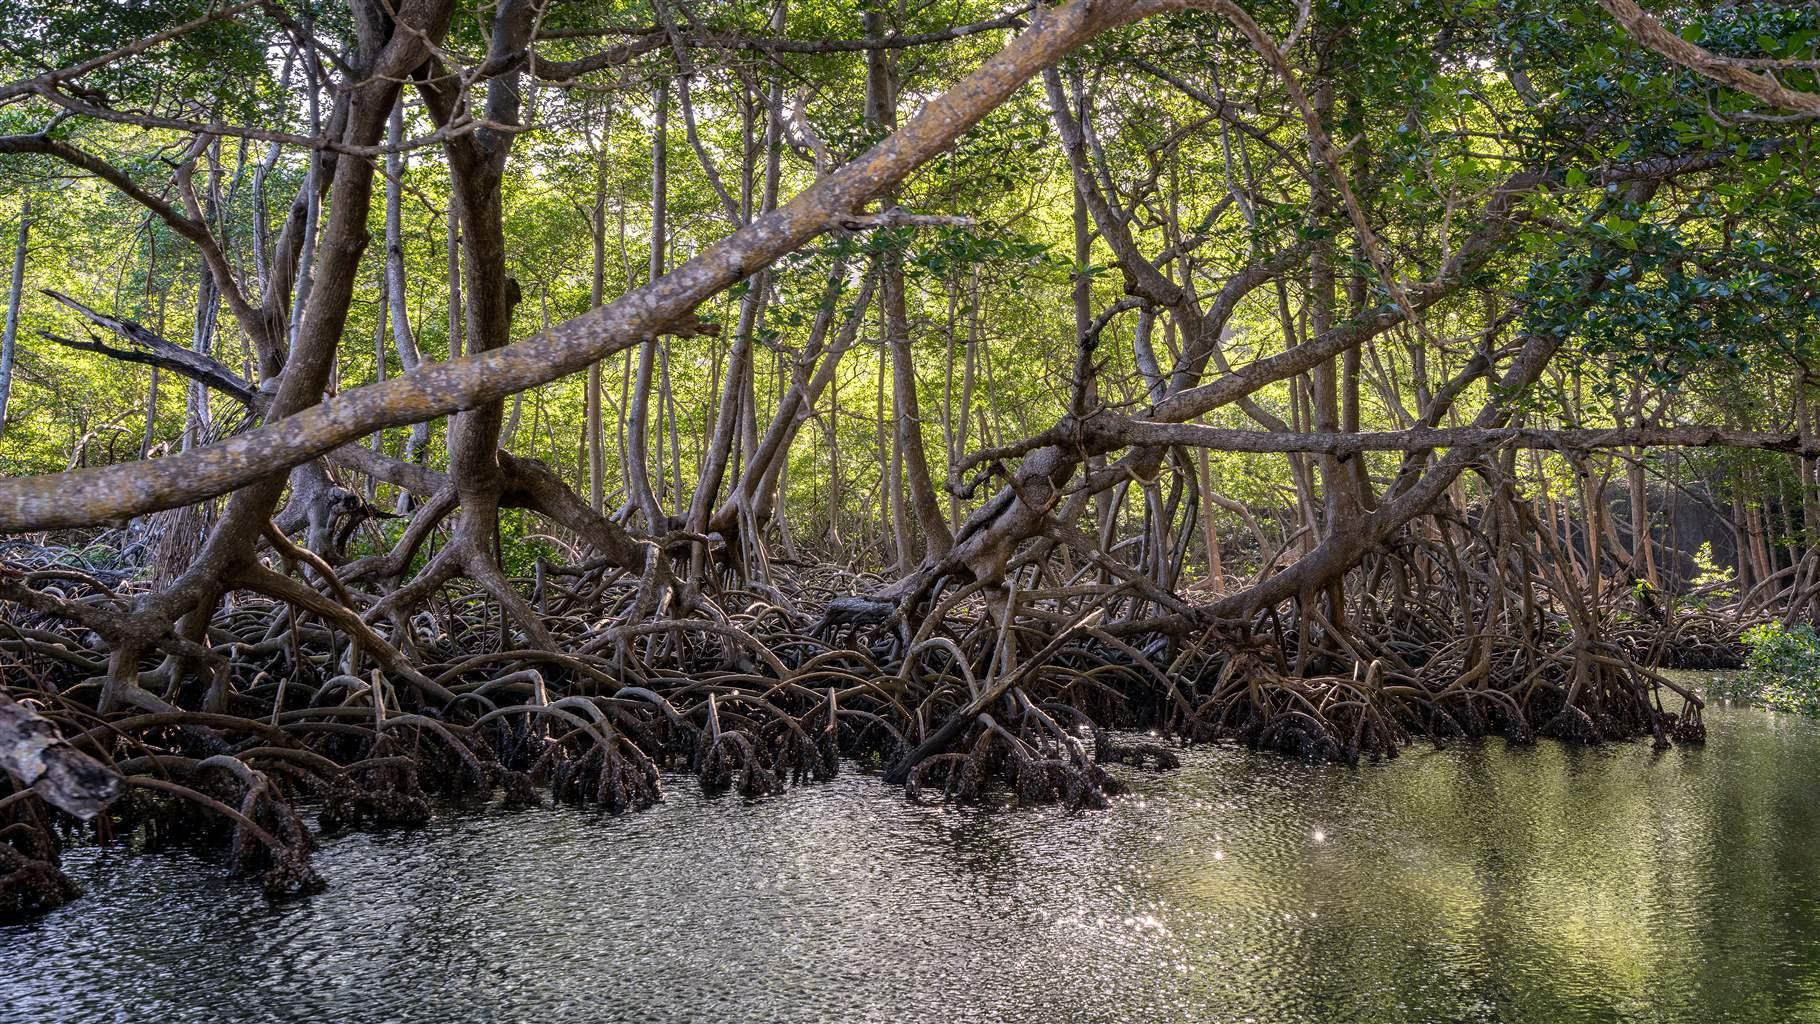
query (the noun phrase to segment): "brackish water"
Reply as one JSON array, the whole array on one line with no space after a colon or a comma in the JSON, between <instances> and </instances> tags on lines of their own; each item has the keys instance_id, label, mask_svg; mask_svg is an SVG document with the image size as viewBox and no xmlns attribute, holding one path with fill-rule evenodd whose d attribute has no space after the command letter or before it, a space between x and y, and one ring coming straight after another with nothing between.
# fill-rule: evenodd
<instances>
[{"instance_id":1,"label":"brackish water","mask_svg":"<svg viewBox=\"0 0 1820 1024\"><path fill-rule=\"evenodd\" d=\"M1105 813L955 811L907 806L896 791L856 772L755 805L699 798L690 780L670 780L664 805L616 820L567 809L444 815L424 829L328 840L315 861L333 887L309 900L274 904L202 859L77 851L66 858L88 895L38 922L0 928L0 1022L297 1022L888 1021L1507 1022L1820 1022L1820 723L1753 710L1714 709L1708 746L1654 753L1645 742L1588 749L1488 742L1347 771L1215 748L1194 752L1178 773L1135 776L1135 795Z\"/></svg>"}]
</instances>

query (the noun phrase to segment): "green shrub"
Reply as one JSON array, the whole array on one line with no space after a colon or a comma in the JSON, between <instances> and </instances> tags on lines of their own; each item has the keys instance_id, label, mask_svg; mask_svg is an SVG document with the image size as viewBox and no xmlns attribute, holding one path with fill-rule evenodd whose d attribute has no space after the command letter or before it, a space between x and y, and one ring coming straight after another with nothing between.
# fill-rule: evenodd
<instances>
[{"instance_id":1,"label":"green shrub","mask_svg":"<svg viewBox=\"0 0 1820 1024\"><path fill-rule=\"evenodd\" d=\"M1746 670L1741 674L1724 678L1709 689L1713 696L1756 703L1772 709L1820 717L1820 638L1812 626L1804 624L1789 628L1776 624L1763 624L1747 629L1741 637L1747 649Z\"/></svg>"},{"instance_id":2,"label":"green shrub","mask_svg":"<svg viewBox=\"0 0 1820 1024\"><path fill-rule=\"evenodd\" d=\"M1713 553L1712 545L1709 541L1702 544L1692 557L1698 574L1691 580L1695 596L1687 600L1687 606L1702 609L1729 601L1737 596L1735 572L1732 568L1719 565Z\"/></svg>"}]
</instances>

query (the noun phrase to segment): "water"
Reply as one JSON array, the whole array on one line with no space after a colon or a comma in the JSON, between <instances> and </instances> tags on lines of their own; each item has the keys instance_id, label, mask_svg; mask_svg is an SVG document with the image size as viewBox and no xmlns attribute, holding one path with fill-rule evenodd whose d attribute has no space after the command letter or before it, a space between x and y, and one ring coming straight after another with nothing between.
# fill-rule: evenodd
<instances>
[{"instance_id":1,"label":"water","mask_svg":"<svg viewBox=\"0 0 1820 1024\"><path fill-rule=\"evenodd\" d=\"M853 774L753 806L699 798L688 781L671 779L663 806L617 820L569 810L444 816L423 830L330 840L316 861L333 888L308 900L275 905L202 859L77 851L68 861L89 895L38 922L0 928L0 1021L309 1022L828 1021L1587 1022L1820 1022L1820 724L1753 710L1718 709L1706 749L1507 747L1500 741L1440 753L1417 748L1394 762L1355 770L1319 768L1226 750L1197 751L1179 773L1137 777L1137 794L1104 813L954 811L911 807L875 779Z\"/></svg>"}]
</instances>

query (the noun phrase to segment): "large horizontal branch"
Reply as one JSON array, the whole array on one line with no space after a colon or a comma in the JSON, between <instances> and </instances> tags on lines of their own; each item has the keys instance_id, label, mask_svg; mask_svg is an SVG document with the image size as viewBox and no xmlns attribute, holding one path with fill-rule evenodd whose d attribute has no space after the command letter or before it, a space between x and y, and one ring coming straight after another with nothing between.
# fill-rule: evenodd
<instances>
[{"instance_id":1,"label":"large horizontal branch","mask_svg":"<svg viewBox=\"0 0 1820 1024\"><path fill-rule=\"evenodd\" d=\"M635 568L642 565L645 554L641 541L576 497L549 470L534 460L518 459L501 450L498 456L508 483L502 501L508 507L527 507L565 524L619 564ZM76 350L93 351L114 358L162 367L232 396L254 411L263 410L267 396L213 358L175 345L139 323L103 314L59 292L46 289L45 293L147 350L119 349L96 342L84 343L40 331L48 339ZM374 452L359 444L348 444L329 452L327 460L421 495L435 494L450 485L446 473Z\"/></svg>"},{"instance_id":2,"label":"large horizontal branch","mask_svg":"<svg viewBox=\"0 0 1820 1024\"><path fill-rule=\"evenodd\" d=\"M558 82L569 82L593 72L622 65L637 57L663 47L664 39L661 35L652 35L613 46L585 57L567 61L548 58L533 52L529 58L529 67L532 74L538 78Z\"/></svg>"},{"instance_id":3,"label":"large horizontal branch","mask_svg":"<svg viewBox=\"0 0 1820 1024\"><path fill-rule=\"evenodd\" d=\"M447 474L423 465L381 454L359 444L348 444L331 451L327 456L328 461L338 466L366 474L375 480L385 482L419 495L433 495L448 486Z\"/></svg>"},{"instance_id":4,"label":"large horizontal branch","mask_svg":"<svg viewBox=\"0 0 1820 1024\"><path fill-rule=\"evenodd\" d=\"M1613 448L1653 448L1660 447L1748 449L1820 457L1820 440L1793 433L1756 432L1704 426L1584 428L1509 427L1505 428L1416 428L1394 431L1350 433L1326 432L1266 432L1191 424L1155 422L1118 417L1099 417L1110 422L1085 424L1080 433L1110 443L1125 445L1180 445L1228 452L1321 454L1345 458L1372 451L1406 452L1467 447L1506 447L1579 451Z\"/></svg>"},{"instance_id":5,"label":"large horizontal branch","mask_svg":"<svg viewBox=\"0 0 1820 1024\"><path fill-rule=\"evenodd\" d=\"M426 366L386 382L350 390L296 414L217 443L154 461L0 481L0 532L93 525L201 501L279 473L383 427L399 426L473 408L567 375L680 324L701 303L861 211L864 205L943 151L1041 69L1108 30L1152 15L1198 6L1193 0L1078 0L1065 6L1038 12L1029 28L967 77L929 103L896 132L776 210L718 242L674 270L612 302L513 345Z\"/></svg>"},{"instance_id":6,"label":"large horizontal branch","mask_svg":"<svg viewBox=\"0 0 1820 1024\"><path fill-rule=\"evenodd\" d=\"M1067 419L1040 434L999 447L978 451L958 464L948 484L951 491L967 493L961 475L984 463L1000 462L1055 445L1096 456L1129 447L1185 446L1222 452L1260 454L1321 454L1345 459L1367 452L1422 452L1440 449L1507 447L1580 452L1612 448L1718 448L1760 450L1820 458L1820 438L1804 438L1796 433L1761 432L1702 426L1585 428L1504 427L1419 428L1360 433L1262 431L1147 420L1101 411L1084 420Z\"/></svg>"}]
</instances>

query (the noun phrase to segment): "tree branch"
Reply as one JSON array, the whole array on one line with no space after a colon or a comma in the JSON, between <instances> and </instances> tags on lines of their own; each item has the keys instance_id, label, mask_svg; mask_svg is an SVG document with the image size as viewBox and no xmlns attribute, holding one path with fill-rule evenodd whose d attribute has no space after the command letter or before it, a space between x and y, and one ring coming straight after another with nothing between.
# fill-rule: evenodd
<instances>
[{"instance_id":1,"label":"tree branch","mask_svg":"<svg viewBox=\"0 0 1820 1024\"><path fill-rule=\"evenodd\" d=\"M40 334L54 343L77 350L94 352L116 359L165 368L226 394L254 410L260 403L260 394L253 385L211 357L176 345L135 322L103 314L64 294L51 289L43 289L43 293L78 312L91 321L112 331L137 348L123 349L108 346L98 341L81 342L40 330Z\"/></svg>"},{"instance_id":2,"label":"tree branch","mask_svg":"<svg viewBox=\"0 0 1820 1024\"><path fill-rule=\"evenodd\" d=\"M387 426L397 426L471 408L586 368L590 364L681 324L700 303L836 225L950 145L1045 66L1110 29L1160 13L1198 6L1185 0L1144 0L1120 4L1078 0L1037 14L1030 28L979 68L925 106L899 130L783 206L730 235L671 272L604 305L523 342L427 366L388 381L348 391L265 426L217 443L155 461L0 482L0 532L95 524L188 504L247 485Z\"/></svg>"},{"instance_id":3,"label":"tree branch","mask_svg":"<svg viewBox=\"0 0 1820 1024\"><path fill-rule=\"evenodd\" d=\"M1601 6L1642 45L1672 62L1738 91L1745 93L1778 107L1795 111L1808 117L1820 117L1820 94L1786 88L1770 76L1753 70L1743 61L1714 54L1670 31L1630 0L1598 0Z\"/></svg>"}]
</instances>

